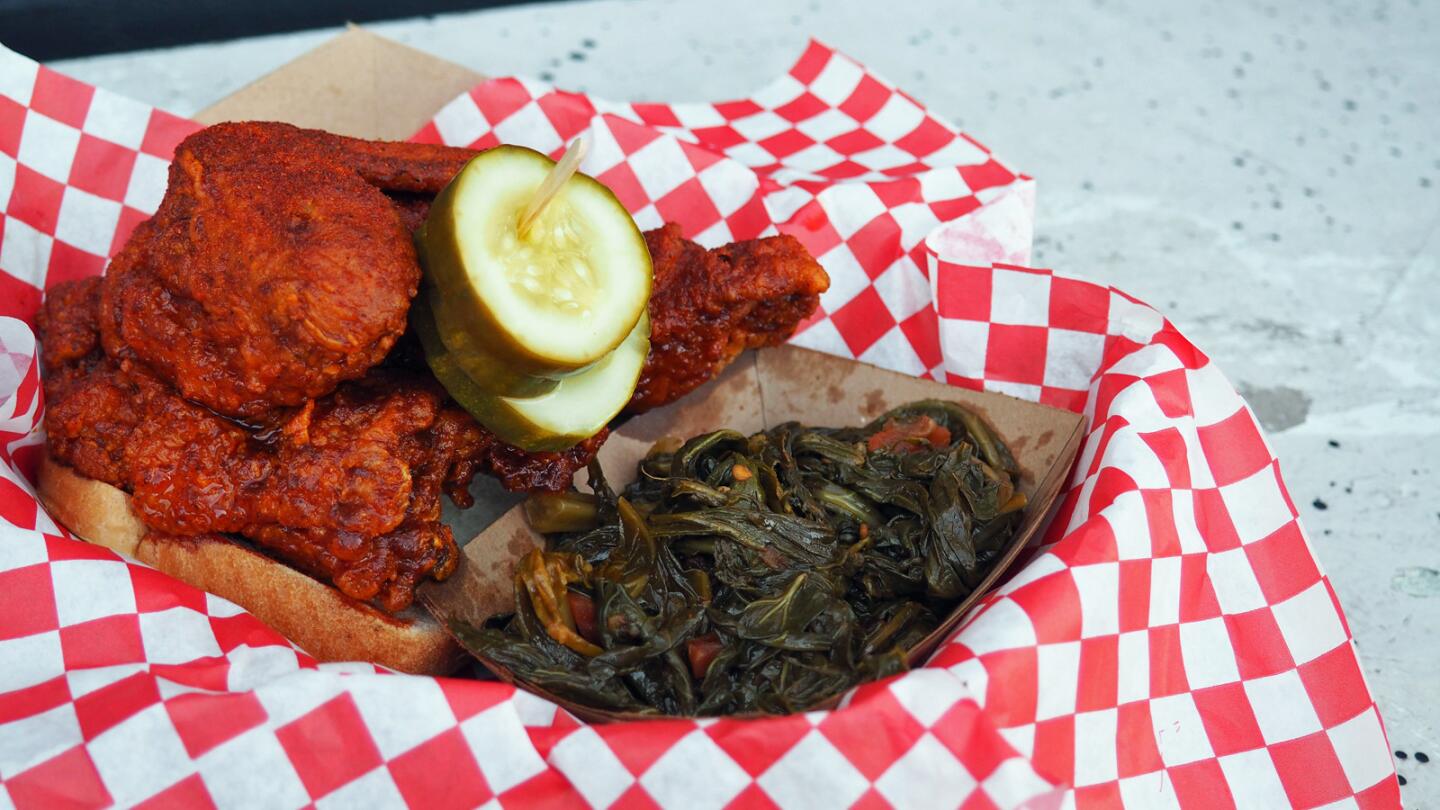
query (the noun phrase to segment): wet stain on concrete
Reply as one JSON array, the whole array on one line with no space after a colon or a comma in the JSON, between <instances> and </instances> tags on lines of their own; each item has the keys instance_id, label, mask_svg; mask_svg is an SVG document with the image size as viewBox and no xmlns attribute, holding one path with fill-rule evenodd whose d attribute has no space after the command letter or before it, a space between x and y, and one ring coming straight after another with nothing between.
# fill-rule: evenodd
<instances>
[{"instance_id":1,"label":"wet stain on concrete","mask_svg":"<svg viewBox=\"0 0 1440 810\"><path fill-rule=\"evenodd\" d=\"M1411 566L1397 569L1392 578L1391 589L1395 590L1413 597L1424 598L1440 597L1440 570L1422 566Z\"/></svg>"},{"instance_id":2,"label":"wet stain on concrete","mask_svg":"<svg viewBox=\"0 0 1440 810\"><path fill-rule=\"evenodd\" d=\"M1302 391L1286 386L1264 387L1241 383L1238 388L1242 396L1246 399L1264 427L1270 431L1279 432L1303 423L1307 418L1312 402L1311 396Z\"/></svg>"}]
</instances>

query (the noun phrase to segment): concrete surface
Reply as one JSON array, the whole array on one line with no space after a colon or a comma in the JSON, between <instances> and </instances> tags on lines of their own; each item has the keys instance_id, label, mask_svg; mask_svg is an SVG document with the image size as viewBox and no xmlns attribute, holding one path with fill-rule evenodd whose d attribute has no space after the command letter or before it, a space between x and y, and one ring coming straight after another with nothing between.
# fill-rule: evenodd
<instances>
[{"instance_id":1,"label":"concrete surface","mask_svg":"<svg viewBox=\"0 0 1440 810\"><path fill-rule=\"evenodd\" d=\"M966 128L1040 181L1037 263L1114 284L1161 308L1240 385L1267 427L1316 548L1345 606L1394 748L1409 754L1399 764L1406 807L1440 806L1440 763L1419 764L1416 750L1440 758L1440 406L1440 42L1440 4L1425 2L1089 2L1060 5L981 2L805 3L728 0L722 3L618 2L548 5L374 25L379 32L487 73L527 73L616 98L721 99L743 94L787 66L812 34L855 56ZM60 70L182 113L191 113L334 34L326 31L59 63Z\"/></svg>"}]
</instances>

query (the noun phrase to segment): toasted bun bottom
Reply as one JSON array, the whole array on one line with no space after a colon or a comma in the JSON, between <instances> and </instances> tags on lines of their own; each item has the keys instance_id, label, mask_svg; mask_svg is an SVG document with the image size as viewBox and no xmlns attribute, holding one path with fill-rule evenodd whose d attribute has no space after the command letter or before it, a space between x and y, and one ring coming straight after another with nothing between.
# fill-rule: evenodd
<instances>
[{"instance_id":1,"label":"toasted bun bottom","mask_svg":"<svg viewBox=\"0 0 1440 810\"><path fill-rule=\"evenodd\" d=\"M48 514L81 539L106 547L149 565L180 580L235 603L289 639L320 661L368 661L413 674L449 674L464 660L464 654L440 624L423 609L415 606L394 617L342 595L338 590L266 556L240 542L217 538L195 539L147 538L147 530L134 513L127 493L108 484L84 477L46 455L40 465L38 492Z\"/></svg>"}]
</instances>

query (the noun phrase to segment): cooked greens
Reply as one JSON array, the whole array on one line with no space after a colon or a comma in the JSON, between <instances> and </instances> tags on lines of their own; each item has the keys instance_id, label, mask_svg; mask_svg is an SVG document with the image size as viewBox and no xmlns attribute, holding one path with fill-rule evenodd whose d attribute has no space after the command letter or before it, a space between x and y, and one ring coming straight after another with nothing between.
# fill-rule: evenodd
<instances>
[{"instance_id":1,"label":"cooked greens","mask_svg":"<svg viewBox=\"0 0 1440 810\"><path fill-rule=\"evenodd\" d=\"M980 584L1013 535L1026 503L1012 454L977 415L951 402L922 401L890 411L863 428L826 429L787 423L751 436L722 429L683 442L662 441L639 463L637 479L617 497L596 463L589 470L593 494L548 495L526 503L535 529L549 534L549 551L532 551L517 567L514 579L516 612L479 627L456 627L467 647L523 682L593 709L688 716L755 712L786 713L808 709L859 683L905 670L907 653L938 626L948 612Z\"/></svg>"}]
</instances>

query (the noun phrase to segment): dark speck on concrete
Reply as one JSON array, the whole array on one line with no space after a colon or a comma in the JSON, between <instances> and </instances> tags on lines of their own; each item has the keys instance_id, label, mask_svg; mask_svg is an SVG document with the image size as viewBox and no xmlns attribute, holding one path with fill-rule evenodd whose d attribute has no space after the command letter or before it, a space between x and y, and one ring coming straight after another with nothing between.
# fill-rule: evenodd
<instances>
[{"instance_id":1,"label":"dark speck on concrete","mask_svg":"<svg viewBox=\"0 0 1440 810\"><path fill-rule=\"evenodd\" d=\"M569 59L577 62L586 60L586 55L581 51L571 51L568 55Z\"/></svg>"},{"instance_id":2,"label":"dark speck on concrete","mask_svg":"<svg viewBox=\"0 0 1440 810\"><path fill-rule=\"evenodd\" d=\"M1323 530L1323 534L1327 536L1333 535L1332 534L1332 530L1327 528Z\"/></svg>"},{"instance_id":3,"label":"dark speck on concrete","mask_svg":"<svg viewBox=\"0 0 1440 810\"><path fill-rule=\"evenodd\" d=\"M1082 190L1088 191L1092 191L1094 187L1092 182L1088 180L1082 182L1081 186Z\"/></svg>"},{"instance_id":4,"label":"dark speck on concrete","mask_svg":"<svg viewBox=\"0 0 1440 810\"><path fill-rule=\"evenodd\" d=\"M1415 759L1419 762L1423 764L1428 763L1430 759L1428 755L1424 752L1417 751L1415 754Z\"/></svg>"},{"instance_id":5,"label":"dark speck on concrete","mask_svg":"<svg viewBox=\"0 0 1440 810\"><path fill-rule=\"evenodd\" d=\"M1408 755L1405 751L1401 750L1397 750L1394 752L1397 759L1404 760L1408 759Z\"/></svg>"},{"instance_id":6,"label":"dark speck on concrete","mask_svg":"<svg viewBox=\"0 0 1440 810\"><path fill-rule=\"evenodd\" d=\"M1421 177L1419 180L1419 185L1423 188L1429 188L1431 185L1431 180L1427 177Z\"/></svg>"},{"instance_id":7,"label":"dark speck on concrete","mask_svg":"<svg viewBox=\"0 0 1440 810\"><path fill-rule=\"evenodd\" d=\"M1338 448L1342 446L1339 441L1334 439L1330 439L1327 443L1331 448Z\"/></svg>"},{"instance_id":8,"label":"dark speck on concrete","mask_svg":"<svg viewBox=\"0 0 1440 810\"><path fill-rule=\"evenodd\" d=\"M582 47L588 49L592 49L596 47L596 41L592 38L586 38L582 40Z\"/></svg>"},{"instance_id":9,"label":"dark speck on concrete","mask_svg":"<svg viewBox=\"0 0 1440 810\"><path fill-rule=\"evenodd\" d=\"M1348 99L1343 102L1343 107L1348 111L1352 111L1357 108L1356 101Z\"/></svg>"},{"instance_id":10,"label":"dark speck on concrete","mask_svg":"<svg viewBox=\"0 0 1440 810\"><path fill-rule=\"evenodd\" d=\"M1243 167L1245 164L1245 160L1242 156L1237 156L1233 158L1233 164L1238 167Z\"/></svg>"},{"instance_id":11,"label":"dark speck on concrete","mask_svg":"<svg viewBox=\"0 0 1440 810\"><path fill-rule=\"evenodd\" d=\"M1232 221L1232 229L1237 230L1243 230L1243 223L1240 221Z\"/></svg>"},{"instance_id":12,"label":"dark speck on concrete","mask_svg":"<svg viewBox=\"0 0 1440 810\"><path fill-rule=\"evenodd\" d=\"M542 81L549 82L553 82L555 77L551 72L547 71L543 71L539 73L539 77Z\"/></svg>"},{"instance_id":13,"label":"dark speck on concrete","mask_svg":"<svg viewBox=\"0 0 1440 810\"><path fill-rule=\"evenodd\" d=\"M1328 509L1328 504L1323 500L1319 498L1315 498L1312 502L1312 506L1318 510L1323 511Z\"/></svg>"},{"instance_id":14,"label":"dark speck on concrete","mask_svg":"<svg viewBox=\"0 0 1440 810\"><path fill-rule=\"evenodd\" d=\"M1407 778L1403 775L1397 775L1398 784L1401 786L1405 786L1407 783Z\"/></svg>"}]
</instances>

